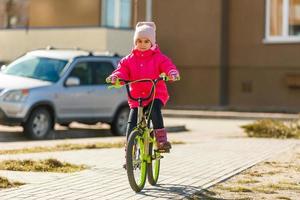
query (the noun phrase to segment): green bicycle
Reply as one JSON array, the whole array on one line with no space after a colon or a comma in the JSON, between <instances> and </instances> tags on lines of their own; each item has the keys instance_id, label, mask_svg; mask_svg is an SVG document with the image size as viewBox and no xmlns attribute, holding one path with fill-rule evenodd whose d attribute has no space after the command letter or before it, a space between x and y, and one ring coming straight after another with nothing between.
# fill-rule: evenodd
<instances>
[{"instance_id":1,"label":"green bicycle","mask_svg":"<svg viewBox=\"0 0 300 200\"><path fill-rule=\"evenodd\" d=\"M147 176L148 174L148 182L152 185L156 185L159 177L160 169L160 160L164 157L160 154L165 152L157 150L157 145L156 140L153 133L153 130L150 126L150 115L152 108L152 104L149 109L146 113L142 105L143 101L149 100L152 96L153 100L155 97L155 91L157 82L163 80L168 82L168 77L162 76L154 80L150 79L143 79L134 81L130 81L119 79L120 82L124 82L126 87L127 92L129 97L130 98L138 102L139 106L138 107L137 125L130 134L129 138L127 142L126 159L126 167L129 183L132 189L136 192L140 192L144 188ZM131 96L129 85L137 82L151 82L152 86L150 94L145 98L135 98ZM111 87L119 88L122 87L119 82L114 86Z\"/></svg>"}]
</instances>

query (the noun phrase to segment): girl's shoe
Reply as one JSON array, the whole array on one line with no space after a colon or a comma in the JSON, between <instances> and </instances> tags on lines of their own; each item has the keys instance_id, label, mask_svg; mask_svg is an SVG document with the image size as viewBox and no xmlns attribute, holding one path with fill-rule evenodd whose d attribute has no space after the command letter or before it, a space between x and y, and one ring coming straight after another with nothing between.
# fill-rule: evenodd
<instances>
[{"instance_id":1,"label":"girl's shoe","mask_svg":"<svg viewBox=\"0 0 300 200\"><path fill-rule=\"evenodd\" d=\"M161 128L163 129L155 129L154 132L157 143L157 145L158 151L163 152L167 152L165 153L169 152L172 147L171 148L171 143L167 141L167 133L165 128Z\"/></svg>"}]
</instances>

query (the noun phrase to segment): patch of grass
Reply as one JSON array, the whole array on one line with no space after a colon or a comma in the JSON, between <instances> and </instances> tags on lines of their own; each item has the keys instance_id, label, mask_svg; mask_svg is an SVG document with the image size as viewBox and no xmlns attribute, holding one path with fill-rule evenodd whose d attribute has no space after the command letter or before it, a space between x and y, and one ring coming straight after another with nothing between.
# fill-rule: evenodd
<instances>
[{"instance_id":1,"label":"patch of grass","mask_svg":"<svg viewBox=\"0 0 300 200\"><path fill-rule=\"evenodd\" d=\"M285 200L293 200L291 198L282 196L278 196L277 198L276 196L276 199Z\"/></svg>"},{"instance_id":2,"label":"patch of grass","mask_svg":"<svg viewBox=\"0 0 300 200\"><path fill-rule=\"evenodd\" d=\"M24 183L18 182L9 181L7 178L3 177L0 176L0 188L8 188L20 186L25 184Z\"/></svg>"},{"instance_id":3,"label":"patch of grass","mask_svg":"<svg viewBox=\"0 0 300 200\"><path fill-rule=\"evenodd\" d=\"M277 166L281 164L279 162L271 161L272 162L268 161L266 161L262 163L268 165L273 166Z\"/></svg>"},{"instance_id":4,"label":"patch of grass","mask_svg":"<svg viewBox=\"0 0 300 200\"><path fill-rule=\"evenodd\" d=\"M274 138L300 138L300 124L298 120L286 122L270 119L266 119L262 120L258 120L253 123L241 126L249 137L255 137Z\"/></svg>"},{"instance_id":5,"label":"patch of grass","mask_svg":"<svg viewBox=\"0 0 300 200\"><path fill-rule=\"evenodd\" d=\"M258 186L256 187L252 187L251 189L256 192L268 194L276 194L275 190L276 189L268 186Z\"/></svg>"},{"instance_id":6,"label":"patch of grass","mask_svg":"<svg viewBox=\"0 0 300 200\"><path fill-rule=\"evenodd\" d=\"M240 184L250 184L259 183L259 181L258 180L250 179L241 179L243 180L238 180L237 183Z\"/></svg>"},{"instance_id":7,"label":"patch of grass","mask_svg":"<svg viewBox=\"0 0 300 200\"><path fill-rule=\"evenodd\" d=\"M262 175L273 175L282 173L282 171L280 170L273 170L275 171L270 171L262 173Z\"/></svg>"},{"instance_id":8,"label":"patch of grass","mask_svg":"<svg viewBox=\"0 0 300 200\"><path fill-rule=\"evenodd\" d=\"M120 148L124 147L124 142L106 143L108 142L96 142L98 143L82 144L60 144L55 146L45 147L40 146L36 147L19 149L4 150L0 150L0 155L5 154L14 154L33 153L49 152L62 151L78 150L87 149L93 149L112 148ZM185 144L185 142L181 141L171 141L172 144Z\"/></svg>"},{"instance_id":9,"label":"patch of grass","mask_svg":"<svg viewBox=\"0 0 300 200\"><path fill-rule=\"evenodd\" d=\"M217 184L216 189L225 190L231 192L236 192L245 193L245 192L249 193L253 192L250 188L242 186L226 186L218 185Z\"/></svg>"},{"instance_id":10,"label":"patch of grass","mask_svg":"<svg viewBox=\"0 0 300 200\"><path fill-rule=\"evenodd\" d=\"M247 171L249 172L245 172L245 175L257 177L262 177L262 173L260 173L257 171Z\"/></svg>"},{"instance_id":11,"label":"patch of grass","mask_svg":"<svg viewBox=\"0 0 300 200\"><path fill-rule=\"evenodd\" d=\"M269 184L265 187L271 188L277 190L287 190L300 191L300 185L294 182L286 182L283 181L279 182L275 184Z\"/></svg>"},{"instance_id":12,"label":"patch of grass","mask_svg":"<svg viewBox=\"0 0 300 200\"><path fill-rule=\"evenodd\" d=\"M87 168L85 165L76 165L64 162L59 161L55 159L46 159L44 160L40 160L36 161L32 160L5 160L0 162L0 170L24 171L45 172L53 172L68 173L80 171Z\"/></svg>"},{"instance_id":13,"label":"patch of grass","mask_svg":"<svg viewBox=\"0 0 300 200\"><path fill-rule=\"evenodd\" d=\"M92 149L111 148L120 148L124 146L124 142L109 143L101 142L97 142L99 143L83 144L61 144L54 146L45 147L41 146L29 148L18 149L4 150L0 150L0 155L3 154L13 154L32 153L48 152L61 151L77 150L86 149Z\"/></svg>"}]
</instances>

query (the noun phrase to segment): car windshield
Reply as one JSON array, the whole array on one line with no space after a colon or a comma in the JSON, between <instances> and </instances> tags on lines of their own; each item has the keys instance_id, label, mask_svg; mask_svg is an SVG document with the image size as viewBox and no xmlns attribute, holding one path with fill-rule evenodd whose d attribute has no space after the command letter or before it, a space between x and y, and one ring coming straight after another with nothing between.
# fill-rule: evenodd
<instances>
[{"instance_id":1,"label":"car windshield","mask_svg":"<svg viewBox=\"0 0 300 200\"><path fill-rule=\"evenodd\" d=\"M42 57L28 56L23 56L10 64L1 72L5 74L20 76L36 79L53 82L57 82L62 74L62 72L68 61L64 60L55 59Z\"/></svg>"}]
</instances>

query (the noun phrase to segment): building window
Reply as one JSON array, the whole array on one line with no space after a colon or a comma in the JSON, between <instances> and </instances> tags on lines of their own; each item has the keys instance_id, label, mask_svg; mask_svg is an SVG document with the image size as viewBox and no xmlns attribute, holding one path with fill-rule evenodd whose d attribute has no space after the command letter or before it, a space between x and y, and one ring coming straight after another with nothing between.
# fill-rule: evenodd
<instances>
[{"instance_id":1,"label":"building window","mask_svg":"<svg viewBox=\"0 0 300 200\"><path fill-rule=\"evenodd\" d=\"M300 42L300 0L266 0L266 40L269 41L279 41L277 42L284 41L291 42L295 41Z\"/></svg>"},{"instance_id":2,"label":"building window","mask_svg":"<svg viewBox=\"0 0 300 200\"><path fill-rule=\"evenodd\" d=\"M118 28L129 28L131 27L132 7L132 0L103 0L102 3L102 25L104 26Z\"/></svg>"}]
</instances>

